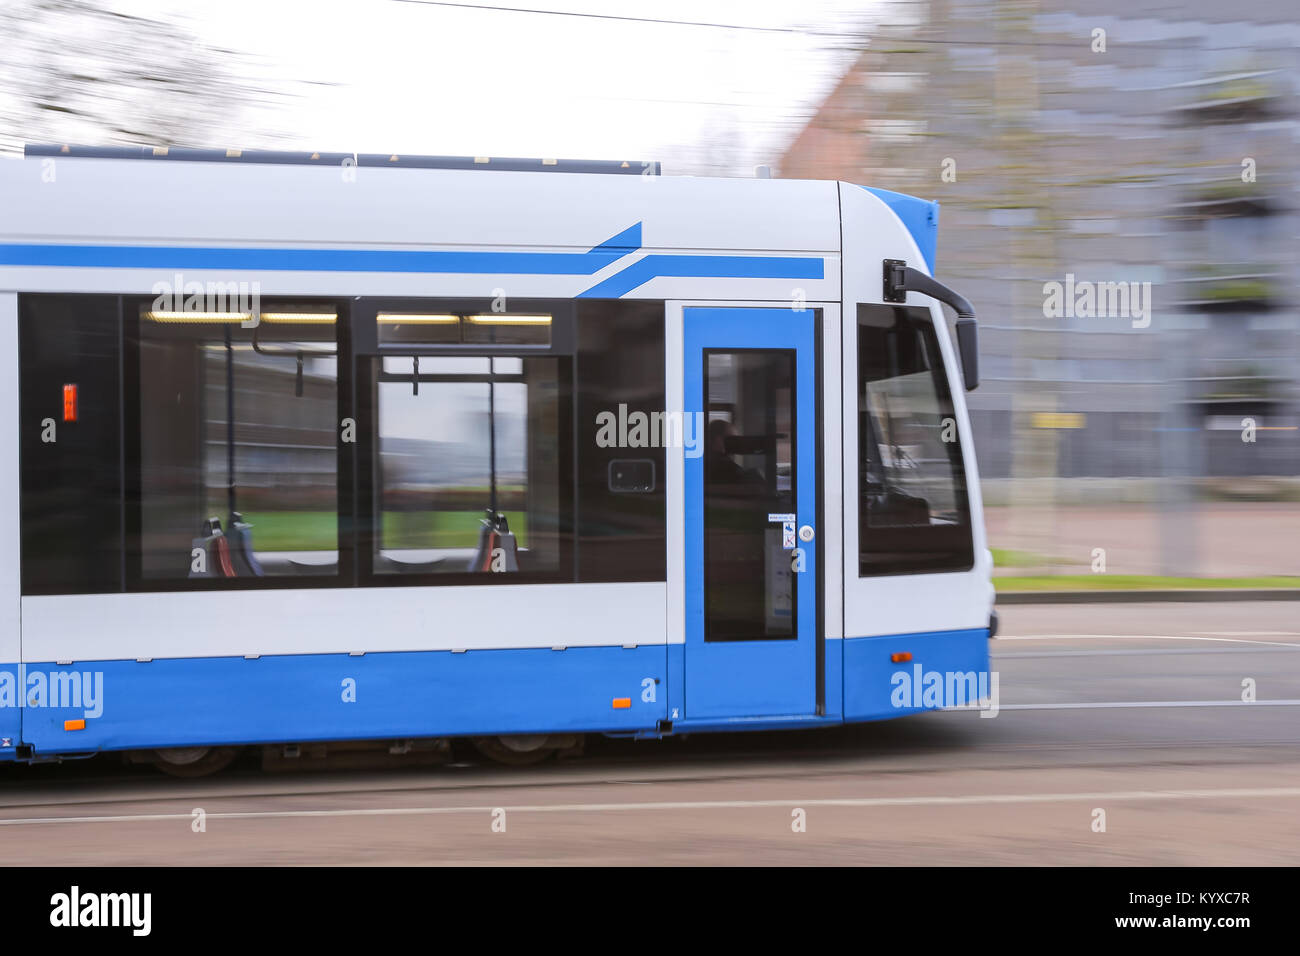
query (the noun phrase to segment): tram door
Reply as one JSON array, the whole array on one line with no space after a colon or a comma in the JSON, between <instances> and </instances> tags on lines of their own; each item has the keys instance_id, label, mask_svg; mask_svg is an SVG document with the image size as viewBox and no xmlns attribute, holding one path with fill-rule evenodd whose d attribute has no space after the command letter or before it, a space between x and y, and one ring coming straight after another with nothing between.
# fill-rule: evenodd
<instances>
[{"instance_id":1,"label":"tram door","mask_svg":"<svg viewBox=\"0 0 1300 956\"><path fill-rule=\"evenodd\" d=\"M696 452L685 459L686 597L684 716L689 720L814 714L817 706L817 476L815 311L745 308L688 308L684 310L684 409L703 413L704 434Z\"/></svg>"}]
</instances>

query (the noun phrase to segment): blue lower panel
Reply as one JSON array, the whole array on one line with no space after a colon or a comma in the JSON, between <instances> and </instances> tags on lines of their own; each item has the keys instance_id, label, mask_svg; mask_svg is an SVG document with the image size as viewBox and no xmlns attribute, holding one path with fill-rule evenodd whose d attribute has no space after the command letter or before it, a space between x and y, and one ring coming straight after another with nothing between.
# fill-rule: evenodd
<instances>
[{"instance_id":1,"label":"blue lower panel","mask_svg":"<svg viewBox=\"0 0 1300 956\"><path fill-rule=\"evenodd\" d=\"M192 745L547 732L624 732L652 728L666 715L666 648L646 646L634 648L610 647L367 654L363 656L333 655L83 662L67 667L42 664L0 665L0 699L21 675L30 701L43 680L46 694L40 706L22 707L23 741L42 754ZM84 720L85 729L65 729L65 721Z\"/></svg>"},{"instance_id":2,"label":"blue lower panel","mask_svg":"<svg viewBox=\"0 0 1300 956\"><path fill-rule=\"evenodd\" d=\"M990 686L988 640L987 628L956 631L847 639L843 641L844 720L851 721L885 719L939 707L976 703L979 698L987 696ZM897 663L890 660L893 655L911 653L911 660Z\"/></svg>"}]
</instances>

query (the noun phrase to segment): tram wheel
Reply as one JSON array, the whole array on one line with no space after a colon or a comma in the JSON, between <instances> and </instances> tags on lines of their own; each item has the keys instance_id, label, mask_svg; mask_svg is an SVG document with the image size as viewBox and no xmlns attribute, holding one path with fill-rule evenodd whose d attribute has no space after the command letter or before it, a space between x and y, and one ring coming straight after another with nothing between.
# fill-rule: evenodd
<instances>
[{"instance_id":1,"label":"tram wheel","mask_svg":"<svg viewBox=\"0 0 1300 956\"><path fill-rule=\"evenodd\" d=\"M238 757L239 749L234 747L190 747L159 749L152 751L153 762L158 769L171 776L183 778L196 778L219 772L229 766Z\"/></svg>"},{"instance_id":2,"label":"tram wheel","mask_svg":"<svg viewBox=\"0 0 1300 956\"><path fill-rule=\"evenodd\" d=\"M488 737L475 737L471 740L479 753L497 762L512 766L526 766L540 763L554 755L558 748L551 744L550 735L508 735Z\"/></svg>"}]
</instances>

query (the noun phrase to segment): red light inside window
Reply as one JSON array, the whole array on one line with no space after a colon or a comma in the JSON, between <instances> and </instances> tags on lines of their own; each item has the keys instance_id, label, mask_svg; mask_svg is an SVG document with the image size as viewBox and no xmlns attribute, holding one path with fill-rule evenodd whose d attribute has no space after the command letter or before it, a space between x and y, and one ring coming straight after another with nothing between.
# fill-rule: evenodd
<instances>
[{"instance_id":1,"label":"red light inside window","mask_svg":"<svg viewBox=\"0 0 1300 956\"><path fill-rule=\"evenodd\" d=\"M65 384L63 387L63 422L76 422L78 415L78 386L75 384Z\"/></svg>"}]
</instances>

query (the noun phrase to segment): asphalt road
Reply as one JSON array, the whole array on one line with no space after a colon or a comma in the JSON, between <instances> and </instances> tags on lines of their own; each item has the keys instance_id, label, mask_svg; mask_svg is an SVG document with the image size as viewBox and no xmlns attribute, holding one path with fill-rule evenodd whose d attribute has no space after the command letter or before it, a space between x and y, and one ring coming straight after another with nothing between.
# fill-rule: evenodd
<instances>
[{"instance_id":1,"label":"asphalt road","mask_svg":"<svg viewBox=\"0 0 1300 956\"><path fill-rule=\"evenodd\" d=\"M1003 609L1004 637L993 643L1002 709L992 720L971 712L938 713L828 731L700 736L654 742L593 740L584 756L535 768L507 769L472 760L430 769L272 774L246 765L200 781L180 781L101 759L55 767L0 769L0 859L9 864L793 864L1296 865L1300 851L1300 604L1284 603L1022 606ZM1256 701L1243 702L1243 681L1254 681Z\"/></svg>"}]
</instances>

